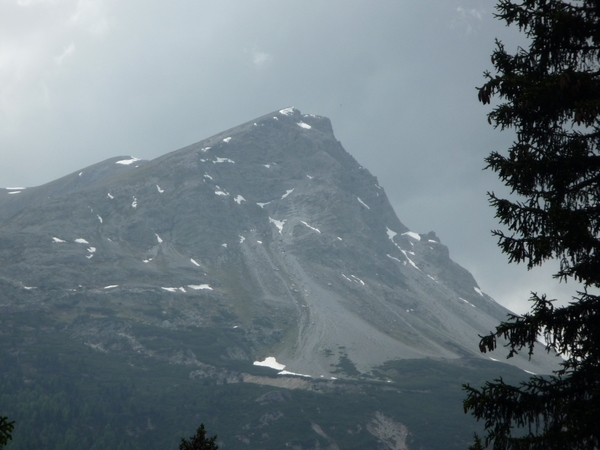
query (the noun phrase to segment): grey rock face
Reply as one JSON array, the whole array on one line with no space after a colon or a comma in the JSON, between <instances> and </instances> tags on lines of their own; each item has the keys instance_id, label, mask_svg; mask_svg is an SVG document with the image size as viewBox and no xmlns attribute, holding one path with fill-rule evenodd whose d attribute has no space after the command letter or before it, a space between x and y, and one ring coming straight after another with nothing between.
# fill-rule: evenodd
<instances>
[{"instance_id":1,"label":"grey rock face","mask_svg":"<svg viewBox=\"0 0 600 450\"><path fill-rule=\"evenodd\" d=\"M480 290L470 273L449 259L449 251L434 234L414 234L399 221L377 179L355 161L335 139L329 119L286 108L151 161L130 161L131 157L114 158L48 184L13 194L0 191L0 308L46 310L63 320L74 336L102 351L119 351L124 348L157 356L139 344L128 324L137 323L176 330L188 327L238 327L252 344L251 350L234 347L222 357L237 360L275 357L290 371L316 377L338 375L340 364L346 361L362 374L390 359L480 357L477 335L490 331L509 312ZM530 361L518 357L507 361L535 373L547 373L557 364L549 356ZM183 365L202 357L185 352L169 358ZM83 329L75 322L82 317L104 321Z\"/></svg>"}]
</instances>

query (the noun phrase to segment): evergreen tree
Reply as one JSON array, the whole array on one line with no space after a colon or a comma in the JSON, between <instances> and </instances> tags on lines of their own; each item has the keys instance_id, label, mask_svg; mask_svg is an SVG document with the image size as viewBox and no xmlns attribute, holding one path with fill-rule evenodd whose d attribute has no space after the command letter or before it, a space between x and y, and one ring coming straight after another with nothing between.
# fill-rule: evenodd
<instances>
[{"instance_id":1,"label":"evergreen tree","mask_svg":"<svg viewBox=\"0 0 600 450\"><path fill-rule=\"evenodd\" d=\"M528 48L520 48L510 55L499 40L491 57L496 74L485 73L486 82L479 90L479 100L486 105L494 96L502 100L487 117L490 124L499 129L515 129L516 137L506 156L493 152L486 160L487 164L516 195L517 200L502 199L491 193L490 201L496 210L496 216L507 231L494 231L503 252L507 254L510 262L525 263L531 268L551 259L559 260L560 266L554 277L562 281L573 279L581 282L584 287L567 306L558 307L544 295L531 294L532 310L523 316L511 315L492 332L481 339L480 348L484 353L495 349L500 338L508 340L508 358L525 349L531 357L537 339L542 334L547 342L547 351L557 351L567 358L553 375L548 377L534 376L518 386L506 385L500 378L478 389L466 385L465 410L484 422L486 436L483 445L495 449L600 449L600 297L593 294L600 285L600 0L522 0L518 2L500 0L496 6L498 18L510 25L516 25L527 38ZM482 441L477 437L473 448L482 448Z\"/></svg>"},{"instance_id":2,"label":"evergreen tree","mask_svg":"<svg viewBox=\"0 0 600 450\"><path fill-rule=\"evenodd\" d=\"M9 440L12 440L12 432L14 428L14 422L9 422L7 417L0 416L0 448L3 448L7 444Z\"/></svg>"},{"instance_id":3,"label":"evergreen tree","mask_svg":"<svg viewBox=\"0 0 600 450\"><path fill-rule=\"evenodd\" d=\"M218 446L215 442L217 438L216 435L210 438L206 438L206 431L202 423L197 430L195 435L189 438L189 441L182 438L179 448L181 450L218 450Z\"/></svg>"}]
</instances>

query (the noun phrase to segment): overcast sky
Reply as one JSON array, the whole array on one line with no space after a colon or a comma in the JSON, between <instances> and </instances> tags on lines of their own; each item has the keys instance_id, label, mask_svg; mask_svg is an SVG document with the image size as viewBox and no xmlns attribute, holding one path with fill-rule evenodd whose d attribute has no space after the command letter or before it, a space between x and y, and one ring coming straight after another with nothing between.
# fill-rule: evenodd
<instances>
[{"instance_id":1,"label":"overcast sky","mask_svg":"<svg viewBox=\"0 0 600 450\"><path fill-rule=\"evenodd\" d=\"M346 149L381 182L401 221L415 232L435 231L450 250L451 257L473 273L483 291L514 311L525 312L530 291L547 292L568 301L576 286L560 286L551 278L552 268L528 271L522 266L509 266L489 230L498 226L486 197L487 190L504 191L493 172L483 170L485 156L494 150L505 151L513 138L490 127L485 117L490 107L478 104L475 87L482 84L484 70L491 70L490 56L497 36L513 51L522 36L493 18L493 1L471 0L0 0L0 186L36 186L113 156L130 155L149 160L272 111L288 106L331 118L336 136Z\"/></svg>"}]
</instances>

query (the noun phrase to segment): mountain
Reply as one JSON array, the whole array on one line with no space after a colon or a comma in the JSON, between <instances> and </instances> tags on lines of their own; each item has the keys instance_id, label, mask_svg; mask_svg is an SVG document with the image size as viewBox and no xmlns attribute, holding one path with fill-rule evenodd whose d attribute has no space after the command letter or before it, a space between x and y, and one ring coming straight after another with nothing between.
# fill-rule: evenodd
<instances>
[{"instance_id":1,"label":"mountain","mask_svg":"<svg viewBox=\"0 0 600 450\"><path fill-rule=\"evenodd\" d=\"M97 364L98 358L126 358L121 363L113 362L118 371L159 363L184 368L188 378L206 383L281 387L264 404L288 402L287 388L333 393L337 387L347 395L364 394L367 385L381 394L381 381L389 385L407 382L399 367L437 372L488 368L489 357L478 352L478 334L486 333L507 316L508 311L482 292L471 274L450 259L448 250L433 232L416 234L400 222L376 178L343 149L335 137L329 119L287 107L148 162L130 156L115 157L36 188L8 188L0 192L0 330L14 341L5 347L6 355L36 354L29 366L12 361L30 375L17 377L22 381L48 370L41 353L51 354L54 347L43 346L42 341L58 339L54 348L63 348L63 354L84 352L81 361ZM407 436L416 432L378 410L360 427L380 448L406 448ZM531 360L520 356L505 361L527 372L548 373L556 367L556 358L543 354ZM344 448L312 419L309 432L318 436L316 445ZM395 429L398 437L392 446L380 447L386 430ZM257 449L259 443L244 434L238 441Z\"/></svg>"}]
</instances>

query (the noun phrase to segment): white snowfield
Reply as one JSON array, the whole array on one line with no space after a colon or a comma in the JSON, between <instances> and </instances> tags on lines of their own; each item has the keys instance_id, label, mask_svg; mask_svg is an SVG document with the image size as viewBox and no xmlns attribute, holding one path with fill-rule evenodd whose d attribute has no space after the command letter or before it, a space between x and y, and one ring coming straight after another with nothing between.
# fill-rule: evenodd
<instances>
[{"instance_id":1,"label":"white snowfield","mask_svg":"<svg viewBox=\"0 0 600 450\"><path fill-rule=\"evenodd\" d=\"M126 165L130 165L135 162L138 161L140 161L140 159L135 157L131 157L130 159L122 160L116 162L115 164Z\"/></svg>"},{"instance_id":2,"label":"white snowfield","mask_svg":"<svg viewBox=\"0 0 600 450\"><path fill-rule=\"evenodd\" d=\"M286 221L285 219L282 221L277 220L270 217L269 218L269 222L274 224L278 229L280 234L282 234L283 228Z\"/></svg>"},{"instance_id":3,"label":"white snowfield","mask_svg":"<svg viewBox=\"0 0 600 450\"><path fill-rule=\"evenodd\" d=\"M281 199L284 199L291 194L294 190L295 189L290 189L292 190L286 190L286 193L282 195Z\"/></svg>"},{"instance_id":4,"label":"white snowfield","mask_svg":"<svg viewBox=\"0 0 600 450\"><path fill-rule=\"evenodd\" d=\"M294 114L294 107L287 107L289 108L285 108L279 111L280 114L284 115L289 116Z\"/></svg>"},{"instance_id":5,"label":"white snowfield","mask_svg":"<svg viewBox=\"0 0 600 450\"><path fill-rule=\"evenodd\" d=\"M414 232L410 231L406 232L401 234L404 235L405 235L410 237L418 241L422 240L421 239L420 235Z\"/></svg>"},{"instance_id":6,"label":"white snowfield","mask_svg":"<svg viewBox=\"0 0 600 450\"><path fill-rule=\"evenodd\" d=\"M268 357L263 361L254 361L253 365L267 367L274 369L279 371L277 375L285 375L300 376L302 377L313 378L309 375L301 374L288 371L284 370L286 366L277 362L275 357Z\"/></svg>"},{"instance_id":7,"label":"white snowfield","mask_svg":"<svg viewBox=\"0 0 600 450\"><path fill-rule=\"evenodd\" d=\"M309 125L303 122L299 122L296 124L302 128L306 129L310 129L313 128Z\"/></svg>"},{"instance_id":8,"label":"white snowfield","mask_svg":"<svg viewBox=\"0 0 600 450\"><path fill-rule=\"evenodd\" d=\"M264 361L254 361L252 365L267 367L277 370L281 370L285 369L286 366L277 362L275 357L266 357Z\"/></svg>"},{"instance_id":9,"label":"white snowfield","mask_svg":"<svg viewBox=\"0 0 600 450\"><path fill-rule=\"evenodd\" d=\"M234 163L236 162L228 158L224 158L216 157L216 160L212 162L214 163L212 164L225 163Z\"/></svg>"},{"instance_id":10,"label":"white snowfield","mask_svg":"<svg viewBox=\"0 0 600 450\"><path fill-rule=\"evenodd\" d=\"M74 242L84 244L89 244L89 243L86 239L80 238L78 238L74 240Z\"/></svg>"},{"instance_id":11,"label":"white snowfield","mask_svg":"<svg viewBox=\"0 0 600 450\"><path fill-rule=\"evenodd\" d=\"M357 199L359 202L360 203L369 210L370 210L370 207L363 201L358 197L357 198Z\"/></svg>"},{"instance_id":12,"label":"white snowfield","mask_svg":"<svg viewBox=\"0 0 600 450\"><path fill-rule=\"evenodd\" d=\"M213 290L213 289L210 285L206 284L203 284L199 285L188 285L186 286L194 290Z\"/></svg>"},{"instance_id":13,"label":"white snowfield","mask_svg":"<svg viewBox=\"0 0 600 450\"><path fill-rule=\"evenodd\" d=\"M320 234L321 234L321 231L318 229L310 225L306 222L305 221L301 221L301 223L305 225L307 227Z\"/></svg>"}]
</instances>

